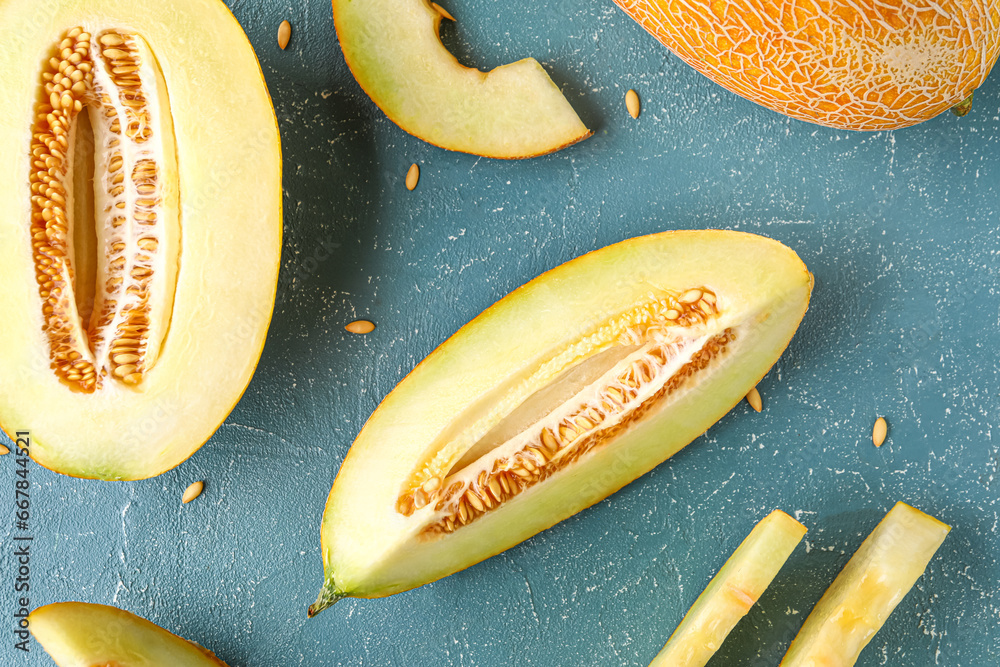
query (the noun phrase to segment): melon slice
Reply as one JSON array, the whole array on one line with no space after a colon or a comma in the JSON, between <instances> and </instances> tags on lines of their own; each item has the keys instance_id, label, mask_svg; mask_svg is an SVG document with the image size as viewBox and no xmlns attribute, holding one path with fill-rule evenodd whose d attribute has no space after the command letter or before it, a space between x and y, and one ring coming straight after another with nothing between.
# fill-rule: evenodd
<instances>
[{"instance_id":1,"label":"melon slice","mask_svg":"<svg viewBox=\"0 0 1000 667\"><path fill-rule=\"evenodd\" d=\"M0 35L8 46L0 50L1 90L5 112L0 118L0 152L10 160L0 193L4 214L0 223L0 423L12 439L24 433L35 461L56 471L87 478L135 479L153 476L181 463L206 441L230 412L250 380L262 348L273 305L281 247L281 160L276 121L255 55L239 25L220 0L175 0L166 13L160 0L51 0L41 11L36 0L0 1Z\"/></svg>"},{"instance_id":2,"label":"melon slice","mask_svg":"<svg viewBox=\"0 0 1000 667\"><path fill-rule=\"evenodd\" d=\"M684 447L738 403L769 369L791 339L807 308L813 278L793 251L776 242L742 232L671 232L633 239L580 257L530 282L488 309L433 352L385 398L358 436L340 470L327 503L322 525L325 584L312 614L344 596L379 597L416 587L464 568L512 546L609 495Z\"/></svg>"},{"instance_id":3,"label":"melon slice","mask_svg":"<svg viewBox=\"0 0 1000 667\"><path fill-rule=\"evenodd\" d=\"M664 647L651 663L651 667L704 667L719 648L730 632L762 595L808 530L803 525L780 510L776 510L757 524L694 603Z\"/></svg>"},{"instance_id":4,"label":"melon slice","mask_svg":"<svg viewBox=\"0 0 1000 667\"><path fill-rule=\"evenodd\" d=\"M486 73L460 65L441 43L438 33L443 11L427 0L333 0L335 27L347 63L362 88L393 122L409 133L442 148L496 158L524 158L552 152L592 135L537 60L527 58Z\"/></svg>"},{"instance_id":5,"label":"melon slice","mask_svg":"<svg viewBox=\"0 0 1000 667\"><path fill-rule=\"evenodd\" d=\"M106 605L72 602L49 604L32 612L28 618L30 631L59 667L93 667L97 666L124 667L227 667L213 653L194 643L181 638L142 618L123 610Z\"/></svg>"},{"instance_id":6,"label":"melon slice","mask_svg":"<svg viewBox=\"0 0 1000 667\"><path fill-rule=\"evenodd\" d=\"M882 626L895 608L920 577L949 532L950 526L904 503L897 503L862 544L813 609L789 648L780 665L787 667L849 667L855 664L861 652Z\"/></svg>"}]
</instances>

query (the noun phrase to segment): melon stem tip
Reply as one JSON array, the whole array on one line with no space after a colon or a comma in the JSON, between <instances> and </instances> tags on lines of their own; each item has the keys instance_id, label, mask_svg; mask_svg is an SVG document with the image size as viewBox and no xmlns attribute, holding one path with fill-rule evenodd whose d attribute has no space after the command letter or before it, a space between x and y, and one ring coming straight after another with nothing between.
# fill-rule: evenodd
<instances>
[{"instance_id":1,"label":"melon stem tip","mask_svg":"<svg viewBox=\"0 0 1000 667\"><path fill-rule=\"evenodd\" d=\"M308 618L313 618L321 612L330 607L340 600L349 596L336 592L332 580L324 585L315 603L309 606L307 613Z\"/></svg>"},{"instance_id":2,"label":"melon stem tip","mask_svg":"<svg viewBox=\"0 0 1000 667\"><path fill-rule=\"evenodd\" d=\"M971 109L973 101L974 93L970 93L967 98L951 108L953 114L958 117L963 117L968 114Z\"/></svg>"}]
</instances>

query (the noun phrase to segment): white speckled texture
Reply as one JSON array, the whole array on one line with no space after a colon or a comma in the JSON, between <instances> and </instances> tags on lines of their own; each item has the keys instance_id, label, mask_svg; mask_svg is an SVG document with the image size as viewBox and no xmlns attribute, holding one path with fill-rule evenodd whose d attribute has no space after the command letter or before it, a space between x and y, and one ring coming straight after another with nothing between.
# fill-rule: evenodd
<instances>
[{"instance_id":1,"label":"white speckled texture","mask_svg":"<svg viewBox=\"0 0 1000 667\"><path fill-rule=\"evenodd\" d=\"M275 320L254 382L223 428L187 464L153 481L112 484L74 480L31 466L33 522L32 605L71 599L120 605L216 651L230 666L413 665L646 665L699 592L756 521L776 507L799 517L811 533L711 665L772 667L827 584L889 507L901 499L955 526L936 559L861 657L862 667L987 667L1000 655L1000 445L994 438L1000 406L1000 233L1000 85L995 74L979 92L968 118L944 117L898 133L857 134L827 130L778 116L718 88L673 57L609 1L603 2L441 2L459 21L444 36L465 62L487 68L530 54L541 60L597 135L575 148L528 162L499 162L437 150L398 130L361 92L337 51L327 1L232 0L231 5L254 41L275 101L285 146L286 246ZM344 601L310 622L304 616L320 585L319 522L327 491L351 441L377 403L418 360L485 307L524 281L576 255L627 237L665 229L709 227L760 232L797 250L818 278L812 307L791 347L760 387L765 407L759 415L742 403L697 443L608 500L496 558L440 582L386 600ZM13 456L0 458L0 614L13 626ZM23 657L6 629L0 635L0 664L31 667L51 664L37 646ZM871 446L871 427L878 414L888 417L889 437L881 450ZM363 338L342 330L358 316L374 320L379 328ZM293 39L284 53L277 47L276 28L285 17L293 22ZM189 506L179 505L185 486L205 478L205 493ZM624 93L631 87L643 98L638 122L625 112ZM402 182L413 161L421 165L421 184L409 193Z\"/></svg>"}]
</instances>

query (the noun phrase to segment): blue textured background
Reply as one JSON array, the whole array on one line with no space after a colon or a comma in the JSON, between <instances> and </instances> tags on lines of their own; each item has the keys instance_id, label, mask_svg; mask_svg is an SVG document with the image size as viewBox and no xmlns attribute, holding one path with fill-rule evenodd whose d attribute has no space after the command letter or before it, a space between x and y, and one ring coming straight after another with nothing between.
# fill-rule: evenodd
<instances>
[{"instance_id":1,"label":"blue textured background","mask_svg":"<svg viewBox=\"0 0 1000 667\"><path fill-rule=\"evenodd\" d=\"M380 113L355 84L338 50L328 1L231 0L232 9L252 37L273 95L284 141L286 233L282 278L272 328L255 380L223 427L189 462L157 479L133 483L80 482L31 466L35 535L32 604L72 599L117 604L211 648L231 665L646 665L696 596L755 521L777 506L799 517L811 530L775 583L710 664L773 666L824 587L892 503L903 499L955 526L927 572L863 655L858 665L978 667L997 664L1000 653L1000 447L994 438L998 420L1000 107L998 75L987 82L966 119L945 116L895 133L854 134L791 121L731 95L670 55L608 0L596 3L453 0L442 2L459 20L444 38L465 63L487 68L531 54L541 60L597 135L576 147L534 161L500 162L441 151L403 133ZM794 342L761 386L766 410L758 415L742 404L684 452L606 501L496 558L434 584L382 601L344 601L310 622L304 616L321 583L318 521L337 467L368 414L403 375L452 332L514 287L573 256L633 236L671 228L745 229L781 240L798 252L818 278L812 306ZM13 629L13 456L0 459L0 619ZM39 647L22 657L1 630L0 665L51 665ZM889 418L889 440L880 450L870 445L870 426L880 413ZM359 316L378 322L371 336L351 336L342 326ZM283 17L292 20L295 35L284 53L275 44L276 27ZM638 89L645 109L637 122L625 113L626 89ZM178 503L183 488L206 479L205 495L187 507ZM406 192L402 180L411 161L423 167L418 190Z\"/></svg>"}]
</instances>

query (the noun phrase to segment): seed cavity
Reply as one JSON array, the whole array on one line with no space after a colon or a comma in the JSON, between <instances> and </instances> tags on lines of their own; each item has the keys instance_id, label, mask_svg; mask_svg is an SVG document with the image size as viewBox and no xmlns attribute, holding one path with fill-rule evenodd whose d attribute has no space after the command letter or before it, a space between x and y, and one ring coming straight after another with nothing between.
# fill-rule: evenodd
<instances>
[{"instance_id":1,"label":"seed cavity","mask_svg":"<svg viewBox=\"0 0 1000 667\"><path fill-rule=\"evenodd\" d=\"M57 378L73 390L92 394L108 379L129 386L139 385L154 365L169 327L179 254L180 221L173 130L164 78L148 45L140 36L109 29L95 38L79 26L67 32L42 67L39 100L36 104L31 147L31 239L45 334L49 342L50 364ZM88 266L81 229L92 223L96 237L96 270ZM79 175L76 152L93 150L93 185ZM94 222L86 220L78 203L92 199L94 211L84 211ZM90 131L81 130L80 114L86 111ZM92 133L93 149L76 145ZM78 294L93 294L92 300L79 298Z\"/></svg>"},{"instance_id":2,"label":"seed cavity","mask_svg":"<svg viewBox=\"0 0 1000 667\"><path fill-rule=\"evenodd\" d=\"M873 443L875 447L881 447L885 440L887 435L887 422L883 417L879 417L875 422L873 427L872 436Z\"/></svg>"},{"instance_id":3,"label":"seed cavity","mask_svg":"<svg viewBox=\"0 0 1000 667\"><path fill-rule=\"evenodd\" d=\"M408 517L424 511L422 535L429 539L453 531L500 507L503 503L610 443L724 354L737 333L731 328L710 330L708 323L720 316L715 294L704 287L653 298L603 323L579 344L590 349L589 355L575 349L564 351L564 360L545 361L538 372L553 380L550 384L526 381L527 386L543 386L534 395L526 396L477 441L470 444L457 460L437 453L418 468L404 486L395 505L398 512Z\"/></svg>"}]
</instances>

